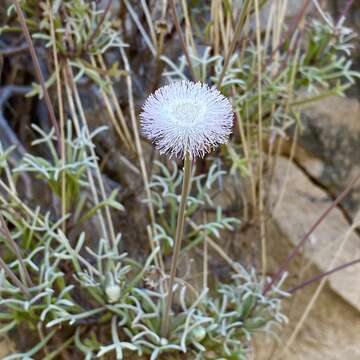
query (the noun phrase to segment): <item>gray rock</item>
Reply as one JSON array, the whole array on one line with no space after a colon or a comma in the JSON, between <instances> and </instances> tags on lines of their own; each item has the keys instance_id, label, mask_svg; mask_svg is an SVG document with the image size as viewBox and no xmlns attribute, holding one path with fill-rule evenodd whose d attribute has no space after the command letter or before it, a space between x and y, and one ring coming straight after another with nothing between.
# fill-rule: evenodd
<instances>
[{"instance_id":1,"label":"gray rock","mask_svg":"<svg viewBox=\"0 0 360 360\"><path fill-rule=\"evenodd\" d=\"M317 182L335 197L349 182L352 177L360 173L360 103L355 99L336 97L331 97L313 105L305 107L302 112L302 121L304 129L299 137L297 153L295 157L297 161L309 174ZM354 216L359 207L360 199L360 181L354 189L342 203L346 211L352 216Z\"/></svg>"},{"instance_id":2,"label":"gray rock","mask_svg":"<svg viewBox=\"0 0 360 360\"><path fill-rule=\"evenodd\" d=\"M325 210L329 207L332 201L327 193L312 183L308 177L293 163L284 158L279 157L276 162L270 194L274 208L271 212L282 233L286 235L292 244L296 246L304 235ZM323 272L360 257L360 238L353 232L349 232L349 224L340 210L335 207L311 235L304 249L304 255L308 261L313 263ZM337 273L328 278L331 288L353 306L360 311L360 279L358 275L359 265L355 265ZM285 191L282 190L285 185Z\"/></svg>"},{"instance_id":3,"label":"gray rock","mask_svg":"<svg viewBox=\"0 0 360 360\"><path fill-rule=\"evenodd\" d=\"M359 264L329 277L321 291L311 306L311 310L305 318L294 341L288 349L284 351L285 345L302 318L320 282L314 283L298 291L289 299L283 302L285 313L289 318L289 324L278 331L281 340L277 342L267 338L257 337L253 359L263 360L267 359L296 360L346 359L355 360L360 358L360 327ZM272 185L269 190L271 219L267 223L268 251L270 269L276 269L283 262L289 252L300 240L304 234L330 204L328 194L314 184L303 171L292 162L283 157L278 157L274 171ZM328 269L330 265L335 266L359 257L360 249L358 235L349 232L349 226L340 209L334 209L313 234L308 242L302 255L298 255L290 265L287 289ZM284 181L286 186L281 202L274 208L282 192ZM337 252L336 261L332 260Z\"/></svg>"}]
</instances>

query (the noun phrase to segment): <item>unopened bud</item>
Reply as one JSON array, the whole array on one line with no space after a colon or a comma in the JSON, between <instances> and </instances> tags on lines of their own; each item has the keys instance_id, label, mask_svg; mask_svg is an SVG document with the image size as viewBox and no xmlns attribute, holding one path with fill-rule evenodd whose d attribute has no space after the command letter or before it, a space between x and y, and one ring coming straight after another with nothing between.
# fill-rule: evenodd
<instances>
[{"instance_id":1,"label":"unopened bud","mask_svg":"<svg viewBox=\"0 0 360 360\"><path fill-rule=\"evenodd\" d=\"M201 326L198 326L192 330L192 335L195 339L197 342L201 342L206 336L206 330L205 328Z\"/></svg>"},{"instance_id":2,"label":"unopened bud","mask_svg":"<svg viewBox=\"0 0 360 360\"><path fill-rule=\"evenodd\" d=\"M104 288L105 292L108 302L109 300L109 303L113 303L117 302L120 298L121 294L121 288L119 284L115 282L113 274L109 272L106 277L105 290Z\"/></svg>"},{"instance_id":3,"label":"unopened bud","mask_svg":"<svg viewBox=\"0 0 360 360\"><path fill-rule=\"evenodd\" d=\"M107 298L110 303L114 303L118 301L120 298L121 293L121 289L119 285L117 284L111 284L113 285L106 286L105 291Z\"/></svg>"}]
</instances>

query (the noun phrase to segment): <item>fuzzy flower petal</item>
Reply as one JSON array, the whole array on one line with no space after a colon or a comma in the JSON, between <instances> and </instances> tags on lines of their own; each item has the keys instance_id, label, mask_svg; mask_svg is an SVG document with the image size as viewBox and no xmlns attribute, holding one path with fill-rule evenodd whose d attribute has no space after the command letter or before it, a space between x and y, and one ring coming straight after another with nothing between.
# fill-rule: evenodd
<instances>
[{"instance_id":1,"label":"fuzzy flower petal","mask_svg":"<svg viewBox=\"0 0 360 360\"><path fill-rule=\"evenodd\" d=\"M141 115L141 126L143 135L153 142L159 151L172 157L184 158L185 153L189 152L191 158L202 157L218 145L227 142L233 125L233 113L230 101L215 88L199 82L179 81L160 88L148 97L143 107Z\"/></svg>"}]
</instances>

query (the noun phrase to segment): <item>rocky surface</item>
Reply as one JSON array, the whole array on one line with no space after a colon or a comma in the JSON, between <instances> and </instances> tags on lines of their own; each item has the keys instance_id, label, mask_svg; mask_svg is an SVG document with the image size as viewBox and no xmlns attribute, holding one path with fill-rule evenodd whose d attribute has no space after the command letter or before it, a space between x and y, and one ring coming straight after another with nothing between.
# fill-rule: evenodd
<instances>
[{"instance_id":1,"label":"rocky surface","mask_svg":"<svg viewBox=\"0 0 360 360\"><path fill-rule=\"evenodd\" d=\"M313 360L322 359L334 360L339 359L355 360L360 358L360 298L359 294L360 282L358 275L360 266L356 266L330 276L289 350L285 352L281 352L315 291L319 283L315 283L296 292L294 296L284 302L285 312L289 317L290 323L278 332L281 336L279 344L268 339L258 339L254 359L277 359L296 360L309 359ZM304 172L292 162L285 158L279 157L275 168L271 190L272 206L277 204L285 180L287 185L281 201L273 212L273 218L267 224L268 245L271 269L276 269L284 260L289 252L329 204L331 200L326 192L312 183ZM329 263L333 262L332 266L360 257L360 239L356 234L348 233L349 226L342 212L338 208L334 210L314 233L301 256L297 257L290 268L288 283L289 288L300 282L328 269ZM332 261L336 253L338 260Z\"/></svg>"},{"instance_id":2,"label":"rocky surface","mask_svg":"<svg viewBox=\"0 0 360 360\"><path fill-rule=\"evenodd\" d=\"M316 104L305 107L302 111L302 118L303 130L300 134L295 159L298 164L305 169L309 176L328 192L334 196L340 192L348 183L352 177L360 173L360 160L359 156L360 150L360 104L356 99L336 97L330 97ZM358 205L360 202L360 181L354 189L342 204L352 218L358 209Z\"/></svg>"},{"instance_id":3,"label":"rocky surface","mask_svg":"<svg viewBox=\"0 0 360 360\"><path fill-rule=\"evenodd\" d=\"M271 190L271 194L277 201L281 193L283 186L286 186L284 195L281 202L276 204L272 215L281 230L293 245L297 245L305 233L330 205L332 201L326 192L314 185L300 169L290 161L278 157ZM311 236L304 249L304 256L322 271L324 271L360 257L360 239L357 234L349 231L349 225L343 214L339 209L335 208L318 227ZM329 281L332 288L349 303L360 311L360 278L358 274L360 270L360 265L355 265L331 276Z\"/></svg>"},{"instance_id":4,"label":"rocky surface","mask_svg":"<svg viewBox=\"0 0 360 360\"><path fill-rule=\"evenodd\" d=\"M1 359L7 355L10 354L13 348L11 343L7 340L0 338L0 359Z\"/></svg>"}]
</instances>

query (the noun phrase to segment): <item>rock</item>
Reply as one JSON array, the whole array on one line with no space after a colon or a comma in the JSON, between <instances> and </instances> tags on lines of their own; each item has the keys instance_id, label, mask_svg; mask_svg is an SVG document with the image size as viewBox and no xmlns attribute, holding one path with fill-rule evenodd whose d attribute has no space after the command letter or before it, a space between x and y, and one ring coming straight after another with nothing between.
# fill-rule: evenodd
<instances>
[{"instance_id":1,"label":"rock","mask_svg":"<svg viewBox=\"0 0 360 360\"><path fill-rule=\"evenodd\" d=\"M274 172L273 182L270 190L272 199L278 200L286 180L286 188L281 202L276 205L272 215L281 230L288 238L293 245L297 245L305 233L328 207L332 201L323 190L315 186L305 174L295 165L287 159L279 157ZM325 219L312 234L304 249L304 256L316 265L322 272L344 263L360 257L360 238L353 232L349 234L349 225L341 210L335 208ZM329 279L330 287L353 306L360 311L360 279L358 275L360 265L355 265L333 275ZM341 252L334 263L332 263L335 253L342 247Z\"/></svg>"},{"instance_id":2,"label":"rock","mask_svg":"<svg viewBox=\"0 0 360 360\"><path fill-rule=\"evenodd\" d=\"M295 159L309 174L317 182L335 197L348 183L351 178L360 173L360 160L359 156L360 150L360 103L355 99L336 97L330 97L315 104L306 106L302 110L302 121L304 130L299 137ZM351 217L355 216L360 199L360 181L342 204Z\"/></svg>"},{"instance_id":3,"label":"rock","mask_svg":"<svg viewBox=\"0 0 360 360\"><path fill-rule=\"evenodd\" d=\"M355 266L331 276L320 293L293 343L286 352L282 352L287 341L301 318L319 283L314 283L299 290L291 298L283 300L284 312L289 318L289 324L276 331L280 341L273 341L268 337L256 336L254 359L259 360L320 360L324 359L335 360L356 360L360 358L360 302L359 291L360 281L358 275L360 266ZM269 209L272 216L267 223L268 254L269 270L275 271L298 242L331 201L326 193L311 182L304 172L286 158L279 157L274 170L273 184L269 190L269 196L273 201ZM285 290L326 270L350 227L341 211L336 208L316 230L311 240L306 246L303 256L298 255L291 264ZM359 237L351 233L336 264L352 260L360 255ZM282 200L274 211L273 206L279 198L285 177L288 172L287 187Z\"/></svg>"},{"instance_id":4,"label":"rock","mask_svg":"<svg viewBox=\"0 0 360 360\"><path fill-rule=\"evenodd\" d=\"M281 335L279 343L271 342L271 339L261 338L257 338L254 359L259 360L270 360L269 354L273 353L272 360L356 360L360 359L360 351L359 347L360 339L360 317L359 312L341 299L327 286L323 289L289 350L281 354L282 350L304 311L311 297L315 290L315 286L310 286L298 292L294 298L289 300L286 307L290 321L289 325L281 328L277 333Z\"/></svg>"},{"instance_id":5,"label":"rock","mask_svg":"<svg viewBox=\"0 0 360 360\"><path fill-rule=\"evenodd\" d=\"M14 348L14 346L8 339L4 338L0 338L0 359L3 359L6 355L10 355Z\"/></svg>"}]
</instances>

